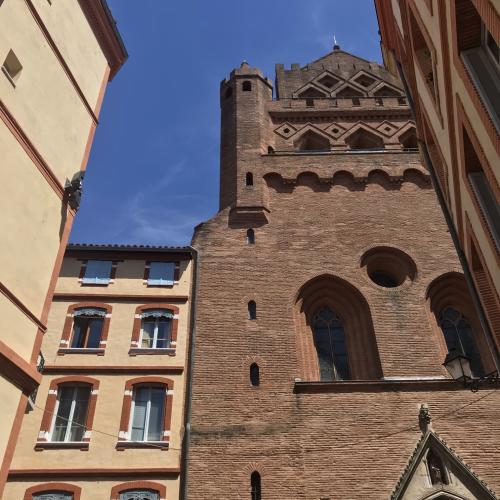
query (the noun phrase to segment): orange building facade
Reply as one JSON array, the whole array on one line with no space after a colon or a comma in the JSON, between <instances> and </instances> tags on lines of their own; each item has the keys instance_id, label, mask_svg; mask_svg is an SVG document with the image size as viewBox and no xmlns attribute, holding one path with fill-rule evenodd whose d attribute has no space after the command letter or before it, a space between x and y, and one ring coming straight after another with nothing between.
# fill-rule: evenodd
<instances>
[{"instance_id":1,"label":"orange building facade","mask_svg":"<svg viewBox=\"0 0 500 500\"><path fill-rule=\"evenodd\" d=\"M105 245L68 245L54 295L42 346L45 358L42 382L23 421L3 497L7 499L120 500L126 499L173 500L179 498L181 455L184 421L184 399L190 318L193 254L190 248Z\"/></svg>"},{"instance_id":2,"label":"orange building facade","mask_svg":"<svg viewBox=\"0 0 500 500\"><path fill-rule=\"evenodd\" d=\"M417 131L426 163L435 176L434 184L439 196L474 299L498 367L500 340L500 187L500 22L500 2L492 0L428 0L419 2L411 0L375 0L380 27L382 51L386 67L403 78L414 108Z\"/></svg>"}]
</instances>

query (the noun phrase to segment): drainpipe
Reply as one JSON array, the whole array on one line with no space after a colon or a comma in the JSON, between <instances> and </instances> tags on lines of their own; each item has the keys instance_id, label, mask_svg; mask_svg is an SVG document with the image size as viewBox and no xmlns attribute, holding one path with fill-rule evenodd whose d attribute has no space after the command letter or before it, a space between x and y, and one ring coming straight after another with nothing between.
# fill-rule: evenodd
<instances>
[{"instance_id":1,"label":"drainpipe","mask_svg":"<svg viewBox=\"0 0 500 500\"><path fill-rule=\"evenodd\" d=\"M430 173L431 179L436 192L439 203L443 213L456 251L461 265L463 269L466 282L473 304L484 332L488 347L494 363L496 370L500 372L500 356L490 328L474 282L472 276L468 262L460 244L460 241L449 209L444 196L425 142L419 139L418 142L426 164ZM415 118L415 113L414 102L410 92L400 63L394 58L397 62L397 68L407 96L409 105L413 115Z\"/></svg>"},{"instance_id":2,"label":"drainpipe","mask_svg":"<svg viewBox=\"0 0 500 500\"><path fill-rule=\"evenodd\" d=\"M191 426L190 422L191 416L192 390L192 380L194 364L195 338L195 309L198 280L198 275L199 267L197 250L191 246L191 250L193 257L193 277L191 293L190 325L189 332L189 344L187 365L185 398L184 413L184 434L182 443L181 458L180 487L180 500L187 500L188 496L188 483L187 479L189 460L189 449L191 437Z\"/></svg>"}]
</instances>

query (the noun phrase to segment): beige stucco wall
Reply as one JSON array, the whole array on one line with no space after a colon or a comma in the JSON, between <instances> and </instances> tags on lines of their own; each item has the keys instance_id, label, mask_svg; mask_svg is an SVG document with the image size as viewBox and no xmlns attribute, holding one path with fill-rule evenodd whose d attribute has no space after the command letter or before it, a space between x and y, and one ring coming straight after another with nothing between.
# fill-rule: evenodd
<instances>
[{"instance_id":1,"label":"beige stucco wall","mask_svg":"<svg viewBox=\"0 0 500 500\"><path fill-rule=\"evenodd\" d=\"M11 468L16 469L34 469L38 468L57 469L64 467L89 469L100 468L180 468L180 451L182 442L185 378L185 372L154 374L174 381L170 444L168 451L156 448L116 450L126 381L147 374L147 367L184 367L186 362L190 300L169 299L169 297L190 296L192 262L181 261L180 281L172 287L148 288L143 282L145 261L168 260L168 254L152 254L146 259L128 259L125 252L119 259L117 274L113 284L107 287L95 286L82 286L78 279L82 262L76 258L65 258L55 291L75 295L70 297L59 296L53 303L50 311L47 331L44 336L42 348L49 371L45 373L37 395L36 406L24 419ZM50 365L60 367L67 366L146 367L144 372L96 373L88 371L71 374L88 376L100 380L92 434L88 451L69 449L49 449L34 452L51 381L70 374L64 370L56 374L50 373ZM176 351L174 356L163 354L130 356L129 351L136 307L148 303L147 297L152 294L165 296L160 301L173 304L179 307ZM69 306L77 302L105 302L113 307L104 357L93 354L72 354L58 355L61 337ZM82 499L109 499L111 488L120 481L89 481L70 481L83 487ZM6 494L12 496L6 498L19 498L29 486L43 482L12 481L7 485ZM178 498L179 476L156 481L167 485L167 500ZM78 298L80 293L93 294L93 297ZM130 300L115 295L131 296ZM81 259L85 260L86 256L82 252ZM143 302L138 295L146 297Z\"/></svg>"},{"instance_id":2,"label":"beige stucco wall","mask_svg":"<svg viewBox=\"0 0 500 500\"><path fill-rule=\"evenodd\" d=\"M9 439L10 433L21 397L21 391L7 380L0 375L0 393L2 396L2 403L0 406L0 457L3 457L6 450L7 443Z\"/></svg>"},{"instance_id":3,"label":"beige stucco wall","mask_svg":"<svg viewBox=\"0 0 500 500\"><path fill-rule=\"evenodd\" d=\"M77 280L75 280L75 275L78 276L82 265L81 260L74 258L65 258L60 277L57 284L56 293L89 293L97 291L97 293L105 295L110 294L139 293L148 295L163 296L176 295L189 296L191 265L189 261L180 261L180 276L179 283L177 283L171 288L148 287L143 281L144 271L146 260L129 260L126 262L119 262L114 282L105 287L99 287L83 285ZM149 260L153 261L157 260L168 259L168 255L156 254L152 253Z\"/></svg>"},{"instance_id":4,"label":"beige stucco wall","mask_svg":"<svg viewBox=\"0 0 500 500\"><path fill-rule=\"evenodd\" d=\"M98 98L104 73L107 65L106 59L82 10L75 7L74 2L68 1L54 1L50 3L46 0L32 0L35 7L61 53L65 61L90 105L94 109Z\"/></svg>"},{"instance_id":5,"label":"beige stucco wall","mask_svg":"<svg viewBox=\"0 0 500 500\"><path fill-rule=\"evenodd\" d=\"M81 481L83 480L73 481L62 481L65 483L82 487L81 500L110 500L111 491L114 486L123 484L122 481L105 480L101 480ZM39 485L40 482L27 481L23 482L8 482L4 493L6 499L18 500L22 499L26 490L31 487ZM166 486L167 492L166 500L175 500L179 498L179 482L175 479L152 478L147 480Z\"/></svg>"},{"instance_id":6,"label":"beige stucco wall","mask_svg":"<svg viewBox=\"0 0 500 500\"><path fill-rule=\"evenodd\" d=\"M9 50L13 50L23 67L21 74L14 88L4 74L0 73L0 93L1 99L62 184L80 169L90 131L92 119L59 61L47 42L40 28L35 22L25 2L14 0L5 0L0 10L0 61L3 62ZM101 52L100 57L90 57L80 61L81 72L92 70L95 88L99 88L104 74L105 64ZM88 37L77 39L78 30L76 25L72 45L86 44ZM80 9L76 2L71 9ZM71 17L65 21L71 24ZM58 24L54 19L54 26ZM100 74L98 68L101 64Z\"/></svg>"},{"instance_id":7,"label":"beige stucco wall","mask_svg":"<svg viewBox=\"0 0 500 500\"><path fill-rule=\"evenodd\" d=\"M6 286L36 315L40 315L47 291L60 242L59 237L61 222L61 201L9 130L0 121L0 150L2 154L2 168L0 168L0 212L2 216L2 232L6 237L2 239L3 243L0 248L0 257L2 264L0 271L0 281Z\"/></svg>"}]
</instances>

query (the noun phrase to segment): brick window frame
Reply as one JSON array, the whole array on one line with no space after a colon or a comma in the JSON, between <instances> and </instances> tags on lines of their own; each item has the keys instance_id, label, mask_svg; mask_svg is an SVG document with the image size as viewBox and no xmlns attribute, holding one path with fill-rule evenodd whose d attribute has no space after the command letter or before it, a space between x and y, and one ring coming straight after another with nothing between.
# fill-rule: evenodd
<instances>
[{"instance_id":1,"label":"brick window frame","mask_svg":"<svg viewBox=\"0 0 500 500\"><path fill-rule=\"evenodd\" d=\"M130 481L132 482L123 483L116 485L111 489L111 493L110 500L119 500L120 494L128 490L137 489L148 489L156 491L159 494L160 500L166 500L167 490L166 486L159 483L148 481Z\"/></svg>"},{"instance_id":2,"label":"brick window frame","mask_svg":"<svg viewBox=\"0 0 500 500\"><path fill-rule=\"evenodd\" d=\"M453 0L450 7L452 38L451 36L452 54L452 58L455 68L459 75L476 110L496 150L497 154L500 154L500 137L476 86L472 77L466 67L460 56L459 43L457 29L456 5L458 0ZM493 5L489 0L472 0L471 2L485 26L499 44L500 42L500 18ZM468 29L475 29L472 24Z\"/></svg>"},{"instance_id":3,"label":"brick window frame","mask_svg":"<svg viewBox=\"0 0 500 500\"><path fill-rule=\"evenodd\" d=\"M180 261L164 260L149 260L145 262L143 278L143 283L145 287L152 288L171 288L179 283L180 277ZM148 284L148 282L150 271L150 266L152 262L174 263L174 285L154 285Z\"/></svg>"},{"instance_id":4,"label":"brick window frame","mask_svg":"<svg viewBox=\"0 0 500 500\"><path fill-rule=\"evenodd\" d=\"M35 449L39 450L47 448L78 448L82 450L88 450L94 418L100 382L96 379L84 376L67 376L53 379L50 384L47 398L38 436L36 442ZM49 441L49 435L53 420L59 387L67 385L76 385L74 384L89 385L91 390L85 424L86 431L81 442L74 443L56 442Z\"/></svg>"},{"instance_id":5,"label":"brick window frame","mask_svg":"<svg viewBox=\"0 0 500 500\"><path fill-rule=\"evenodd\" d=\"M81 264L78 280L82 287L106 287L114 283L115 279L116 279L117 267L120 261L108 259L90 259L80 260ZM89 260L106 260L111 261L112 264L110 274L109 283L103 283L99 284L95 283L83 283L83 280L87 266Z\"/></svg>"},{"instance_id":6,"label":"brick window frame","mask_svg":"<svg viewBox=\"0 0 500 500\"><path fill-rule=\"evenodd\" d=\"M66 483L56 482L51 482L37 485L29 487L25 492L23 500L32 500L34 494L38 494L43 493L49 491L60 491L65 493L69 493L73 495L73 500L80 500L81 496L81 487L74 485Z\"/></svg>"},{"instance_id":7,"label":"brick window frame","mask_svg":"<svg viewBox=\"0 0 500 500\"><path fill-rule=\"evenodd\" d=\"M466 213L466 236L468 261L472 272L473 279L489 324L497 345L500 349L500 298L496 290L494 282L490 274L476 236L469 218Z\"/></svg>"},{"instance_id":8,"label":"brick window frame","mask_svg":"<svg viewBox=\"0 0 500 500\"><path fill-rule=\"evenodd\" d=\"M466 282L463 274L459 272L449 272L438 276L428 286L426 292L426 306L431 327L435 337L439 353L439 357L436 361L442 368L442 373L447 376L447 371L442 365L448 350L443 332L439 322L439 314L449 306L461 312L469 321L473 331L474 337L486 374L494 370L494 365L480 322L478 318L468 290Z\"/></svg>"},{"instance_id":9,"label":"brick window frame","mask_svg":"<svg viewBox=\"0 0 500 500\"><path fill-rule=\"evenodd\" d=\"M493 171L492 167L487 159L475 132L469 121L462 103L457 94L456 101L458 126L459 146L459 167L461 176L464 184L473 203L475 210L493 253L496 257L497 264L500 264L500 253L496 245L492 232L469 179L467 170L466 157L470 155L464 137L464 128L468 139L467 143L469 147L472 147L473 153L477 159L484 174L496 199L500 201L500 187Z\"/></svg>"},{"instance_id":10,"label":"brick window frame","mask_svg":"<svg viewBox=\"0 0 500 500\"><path fill-rule=\"evenodd\" d=\"M118 441L115 449L122 450L126 448L151 448L149 442L129 441L129 433L133 394L134 388L142 386L149 386L164 387L166 394L164 410L162 439L161 440L165 445L165 449L167 449L170 441L170 433L173 403L173 393L174 381L166 377L152 376L144 376L127 380L125 385Z\"/></svg>"},{"instance_id":11,"label":"brick window frame","mask_svg":"<svg viewBox=\"0 0 500 500\"><path fill-rule=\"evenodd\" d=\"M346 281L336 276L330 275L320 275L310 280L302 286L297 294L294 307L294 318L300 375L303 381L320 381L320 375L318 358L311 325L313 316L323 307L328 307L337 313L342 318L348 356L350 375L350 380L379 380L383 374L369 305L362 293L355 287Z\"/></svg>"},{"instance_id":12,"label":"brick window frame","mask_svg":"<svg viewBox=\"0 0 500 500\"><path fill-rule=\"evenodd\" d=\"M441 126L443 126L443 118L440 106L439 88L437 66L438 62L436 49L428 32L413 1L408 1L408 22L410 46L412 53L413 65L417 70L425 83L427 80L417 56L417 52L415 43L415 30L413 26L413 19L431 56L431 62L433 78L433 92L426 83L425 86L429 94ZM418 95L416 92L414 95Z\"/></svg>"},{"instance_id":13,"label":"brick window frame","mask_svg":"<svg viewBox=\"0 0 500 500\"><path fill-rule=\"evenodd\" d=\"M61 356L70 353L91 354L104 355L107 342L111 318L112 312L112 306L108 304L100 302L81 302L69 306L67 312L60 341L60 345L57 354ZM101 335L100 346L98 349L79 348L69 348L73 330L73 316L75 311L86 307L102 309L106 311Z\"/></svg>"},{"instance_id":14,"label":"brick window frame","mask_svg":"<svg viewBox=\"0 0 500 500\"><path fill-rule=\"evenodd\" d=\"M179 314L179 307L168 303L154 303L138 306L135 311L133 327L129 355L133 356L138 355L152 355L165 354L173 356L176 354L178 330ZM172 320L171 335L171 342L169 348L139 348L141 331L142 320L141 316L143 312L150 309L165 309L171 311L174 316Z\"/></svg>"}]
</instances>

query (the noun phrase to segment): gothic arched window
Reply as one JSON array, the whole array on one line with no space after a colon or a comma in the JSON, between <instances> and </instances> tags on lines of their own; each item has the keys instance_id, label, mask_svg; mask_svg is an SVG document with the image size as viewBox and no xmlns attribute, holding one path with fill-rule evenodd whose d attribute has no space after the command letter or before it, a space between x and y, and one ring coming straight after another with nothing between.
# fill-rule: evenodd
<instances>
[{"instance_id":1,"label":"gothic arched window","mask_svg":"<svg viewBox=\"0 0 500 500\"><path fill-rule=\"evenodd\" d=\"M261 500L261 478L260 474L256 471L254 471L251 475L251 500Z\"/></svg>"},{"instance_id":2,"label":"gothic arched window","mask_svg":"<svg viewBox=\"0 0 500 500\"><path fill-rule=\"evenodd\" d=\"M453 308L449 307L441 311L439 318L439 322L444 335L448 351L456 350L470 359L472 373L476 376L482 376L484 372L480 356L475 341L470 321L459 311Z\"/></svg>"},{"instance_id":3,"label":"gothic arched window","mask_svg":"<svg viewBox=\"0 0 500 500\"><path fill-rule=\"evenodd\" d=\"M313 323L314 341L318 356L320 376L320 380L324 381L341 380L345 380L350 378L347 352L344 331L343 322L339 315L326 306L318 311L313 318Z\"/></svg>"}]
</instances>

